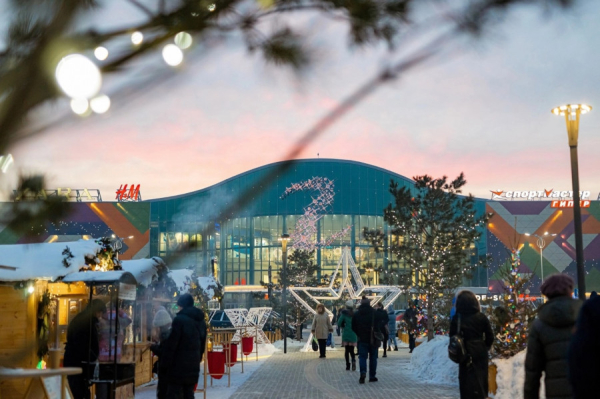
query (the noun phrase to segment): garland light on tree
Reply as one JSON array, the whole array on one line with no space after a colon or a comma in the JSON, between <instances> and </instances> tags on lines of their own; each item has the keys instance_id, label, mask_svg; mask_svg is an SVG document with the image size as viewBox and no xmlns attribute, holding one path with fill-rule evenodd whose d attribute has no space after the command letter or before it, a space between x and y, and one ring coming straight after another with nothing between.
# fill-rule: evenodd
<instances>
[{"instance_id":1,"label":"garland light on tree","mask_svg":"<svg viewBox=\"0 0 600 399\"><path fill-rule=\"evenodd\" d=\"M411 272L411 283L415 293L421 300L423 309L427 311L427 334L429 340L433 339L436 328L436 321L443 312L448 309L454 293L480 264L471 262L469 250L474 243L481 235L486 223L492 215L476 213L473 195L459 196L466 181L462 172L456 179L449 181L446 176L435 179L427 175L414 177L414 189L410 185L402 186L392 180L390 186L390 191L395 201L384 210L384 220L389 226L389 235L380 230L364 229L364 236L373 246L376 252L386 250L396 258L389 262L403 262Z\"/></svg>"}]
</instances>

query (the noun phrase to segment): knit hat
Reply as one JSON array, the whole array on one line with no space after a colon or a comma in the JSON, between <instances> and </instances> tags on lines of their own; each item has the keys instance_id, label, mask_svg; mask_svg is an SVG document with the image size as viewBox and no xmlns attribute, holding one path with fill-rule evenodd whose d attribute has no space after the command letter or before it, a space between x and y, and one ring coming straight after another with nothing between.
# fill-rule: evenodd
<instances>
[{"instance_id":1,"label":"knit hat","mask_svg":"<svg viewBox=\"0 0 600 399\"><path fill-rule=\"evenodd\" d=\"M365 304L369 304L372 302L367 298L366 297L362 299L360 303L361 303L361 305Z\"/></svg>"},{"instance_id":2,"label":"knit hat","mask_svg":"<svg viewBox=\"0 0 600 399\"><path fill-rule=\"evenodd\" d=\"M191 294L187 293L185 293L179 297L177 301L177 305L183 308L192 307L194 304L194 300Z\"/></svg>"},{"instance_id":3,"label":"knit hat","mask_svg":"<svg viewBox=\"0 0 600 399\"><path fill-rule=\"evenodd\" d=\"M158 310L155 315L152 323L153 327L161 327L170 324L172 321L171 317L164 307L159 307Z\"/></svg>"},{"instance_id":4,"label":"knit hat","mask_svg":"<svg viewBox=\"0 0 600 399\"><path fill-rule=\"evenodd\" d=\"M560 296L569 296L572 294L574 286L574 282L572 278L568 275L561 273L557 273L559 274L554 274L545 279L540 288L541 293L549 298L549 299Z\"/></svg>"},{"instance_id":5,"label":"knit hat","mask_svg":"<svg viewBox=\"0 0 600 399\"><path fill-rule=\"evenodd\" d=\"M345 306L349 308L354 308L354 302L353 300L349 300L345 302Z\"/></svg>"}]
</instances>

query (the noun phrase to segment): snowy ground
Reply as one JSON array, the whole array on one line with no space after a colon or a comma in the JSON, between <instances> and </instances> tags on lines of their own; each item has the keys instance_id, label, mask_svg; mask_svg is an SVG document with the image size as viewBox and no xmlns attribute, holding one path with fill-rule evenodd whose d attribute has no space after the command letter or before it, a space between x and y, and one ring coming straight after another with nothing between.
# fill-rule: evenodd
<instances>
[{"instance_id":1,"label":"snowy ground","mask_svg":"<svg viewBox=\"0 0 600 399\"><path fill-rule=\"evenodd\" d=\"M278 347L283 347L283 341L278 341L274 344L264 345L259 345L258 354L258 360L256 360L256 355L252 354L248 356L247 361L244 359L244 373L241 372L241 365L239 362L231 368L231 377L230 386L228 386L228 378L226 374L219 380L213 379L212 387L210 377L207 378L207 398L214 399L227 399L257 370L264 364L265 360L269 358L274 352L279 351ZM156 380L143 387L136 388L135 399L154 399L156 396ZM296 350L290 340L288 340L288 351L292 350ZM196 398L203 398L203 393L200 392L195 395ZM204 366L202 363L201 369L202 371ZM202 382L199 385L201 388Z\"/></svg>"}]
</instances>

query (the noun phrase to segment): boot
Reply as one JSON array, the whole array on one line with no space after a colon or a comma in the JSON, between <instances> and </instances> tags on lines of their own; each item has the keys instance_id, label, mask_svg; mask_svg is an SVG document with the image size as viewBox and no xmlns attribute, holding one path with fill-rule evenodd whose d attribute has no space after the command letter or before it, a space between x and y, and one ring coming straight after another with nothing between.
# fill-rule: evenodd
<instances>
[{"instance_id":1,"label":"boot","mask_svg":"<svg viewBox=\"0 0 600 399\"><path fill-rule=\"evenodd\" d=\"M362 384L366 383L365 382L366 375L365 374L361 374L359 379L359 383Z\"/></svg>"},{"instance_id":2,"label":"boot","mask_svg":"<svg viewBox=\"0 0 600 399\"><path fill-rule=\"evenodd\" d=\"M396 345L394 348L394 351L398 351L398 347Z\"/></svg>"},{"instance_id":3,"label":"boot","mask_svg":"<svg viewBox=\"0 0 600 399\"><path fill-rule=\"evenodd\" d=\"M352 360L352 371L356 371L356 364L355 360Z\"/></svg>"},{"instance_id":4,"label":"boot","mask_svg":"<svg viewBox=\"0 0 600 399\"><path fill-rule=\"evenodd\" d=\"M346 363L346 370L350 370L350 363Z\"/></svg>"},{"instance_id":5,"label":"boot","mask_svg":"<svg viewBox=\"0 0 600 399\"><path fill-rule=\"evenodd\" d=\"M388 346L387 351L392 351L392 350L391 346Z\"/></svg>"}]
</instances>

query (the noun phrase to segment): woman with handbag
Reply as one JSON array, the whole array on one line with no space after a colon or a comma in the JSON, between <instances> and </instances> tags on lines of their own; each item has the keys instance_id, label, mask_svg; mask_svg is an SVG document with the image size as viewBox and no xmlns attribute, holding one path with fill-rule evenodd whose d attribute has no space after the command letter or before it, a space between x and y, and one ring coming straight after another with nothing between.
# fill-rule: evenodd
<instances>
[{"instance_id":1,"label":"woman with handbag","mask_svg":"<svg viewBox=\"0 0 600 399\"><path fill-rule=\"evenodd\" d=\"M319 358L326 358L326 344L329 333L333 332L333 329L329 315L325 312L325 308L323 304L318 304L316 309L316 313L313 320L311 328L311 333L315 336L318 341L318 343L320 354Z\"/></svg>"},{"instance_id":2,"label":"woman with handbag","mask_svg":"<svg viewBox=\"0 0 600 399\"><path fill-rule=\"evenodd\" d=\"M378 316L380 320L380 330L383 335L383 358L387 358L387 346L389 338L388 316L386 311L384 310L382 302L376 305L376 311Z\"/></svg>"},{"instance_id":3,"label":"woman with handbag","mask_svg":"<svg viewBox=\"0 0 600 399\"><path fill-rule=\"evenodd\" d=\"M456 314L452 319L449 333L450 337L458 334L462 335L467 354L467 359L459 364L459 386L461 399L483 399L488 397L488 352L493 342L494 337L489 320L480 310L479 302L471 291L463 290L457 295L456 304ZM458 327L460 317L460 332Z\"/></svg>"},{"instance_id":4,"label":"woman with handbag","mask_svg":"<svg viewBox=\"0 0 600 399\"><path fill-rule=\"evenodd\" d=\"M346 309L340 311L337 325L342 329L342 346L345 347L345 352L346 370L350 370L350 366L352 367L352 371L356 371L355 349L357 345L357 336L352 327L352 317L354 314L354 303L351 299L345 302ZM351 363L349 362L351 357Z\"/></svg>"}]
</instances>

